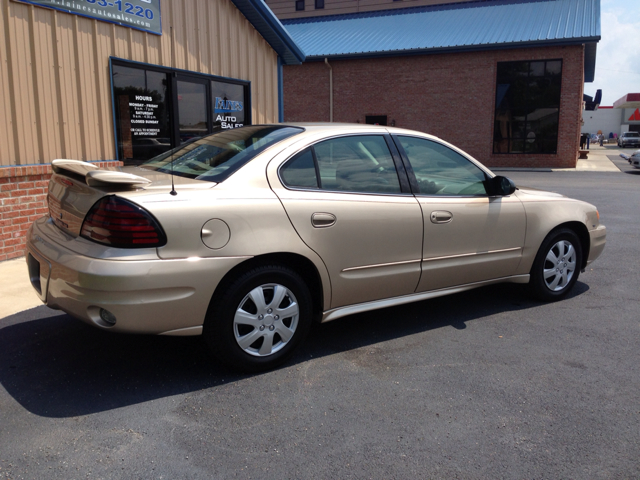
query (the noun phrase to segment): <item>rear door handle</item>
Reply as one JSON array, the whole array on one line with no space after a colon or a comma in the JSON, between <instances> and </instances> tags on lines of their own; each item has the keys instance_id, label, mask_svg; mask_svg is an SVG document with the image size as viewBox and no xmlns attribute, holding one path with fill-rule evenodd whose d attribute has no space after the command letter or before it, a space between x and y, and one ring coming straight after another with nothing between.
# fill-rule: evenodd
<instances>
[{"instance_id":1,"label":"rear door handle","mask_svg":"<svg viewBox=\"0 0 640 480\"><path fill-rule=\"evenodd\" d=\"M447 211L435 211L431 213L430 218L431 222L437 224L448 223L452 221L452 213Z\"/></svg>"},{"instance_id":2,"label":"rear door handle","mask_svg":"<svg viewBox=\"0 0 640 480\"><path fill-rule=\"evenodd\" d=\"M332 226L336 223L336 219L335 215L328 213L314 213L311 218L311 222L314 228L324 228Z\"/></svg>"}]
</instances>

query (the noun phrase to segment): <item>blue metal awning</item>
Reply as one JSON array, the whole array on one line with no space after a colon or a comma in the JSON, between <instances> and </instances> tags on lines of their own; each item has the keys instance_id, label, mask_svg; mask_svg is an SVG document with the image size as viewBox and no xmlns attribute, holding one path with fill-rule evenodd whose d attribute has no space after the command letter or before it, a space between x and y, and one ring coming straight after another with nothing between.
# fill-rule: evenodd
<instances>
[{"instance_id":1,"label":"blue metal awning","mask_svg":"<svg viewBox=\"0 0 640 480\"><path fill-rule=\"evenodd\" d=\"M418 7L353 14L285 20L283 24L294 40L306 54L307 60L318 60L324 58L346 58L477 50L518 47L585 44L585 81L593 81L595 66L596 44L600 39L600 0L478 0L480 1L425 7Z\"/></svg>"},{"instance_id":2,"label":"blue metal awning","mask_svg":"<svg viewBox=\"0 0 640 480\"><path fill-rule=\"evenodd\" d=\"M264 2L263 0L231 0L232 2L249 21L282 59L283 64L301 64L305 59L305 54L292 38L290 34Z\"/></svg>"}]
</instances>

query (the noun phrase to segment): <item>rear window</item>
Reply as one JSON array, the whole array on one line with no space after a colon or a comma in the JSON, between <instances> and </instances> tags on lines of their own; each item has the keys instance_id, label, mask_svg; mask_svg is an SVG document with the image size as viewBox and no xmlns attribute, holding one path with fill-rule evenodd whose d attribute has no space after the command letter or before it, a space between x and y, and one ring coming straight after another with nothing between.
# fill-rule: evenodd
<instances>
[{"instance_id":1,"label":"rear window","mask_svg":"<svg viewBox=\"0 0 640 480\"><path fill-rule=\"evenodd\" d=\"M285 139L305 131L301 128L285 126L265 126L257 125L221 131L194 141L153 158L140 166L144 168L194 179L209 181L218 183L223 181L240 168L263 151Z\"/></svg>"}]
</instances>

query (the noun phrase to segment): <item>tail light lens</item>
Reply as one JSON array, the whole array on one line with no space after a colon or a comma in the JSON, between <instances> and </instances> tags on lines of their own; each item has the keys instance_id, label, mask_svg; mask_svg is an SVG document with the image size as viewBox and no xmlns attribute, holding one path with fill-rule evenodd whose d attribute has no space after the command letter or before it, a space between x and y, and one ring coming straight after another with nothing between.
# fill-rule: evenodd
<instances>
[{"instance_id":1,"label":"tail light lens","mask_svg":"<svg viewBox=\"0 0 640 480\"><path fill-rule=\"evenodd\" d=\"M107 196L98 201L90 210L84 220L81 230L81 236L101 244L119 248L133 248L160 247L166 244L166 236L159 224L152 215L141 207L121 198L114 196Z\"/></svg>"}]
</instances>

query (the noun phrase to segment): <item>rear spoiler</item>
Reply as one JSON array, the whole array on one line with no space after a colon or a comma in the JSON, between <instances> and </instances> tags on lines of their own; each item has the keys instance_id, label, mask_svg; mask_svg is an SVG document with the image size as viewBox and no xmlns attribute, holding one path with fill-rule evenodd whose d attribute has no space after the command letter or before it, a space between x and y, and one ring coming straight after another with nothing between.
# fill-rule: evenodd
<instances>
[{"instance_id":1,"label":"rear spoiler","mask_svg":"<svg viewBox=\"0 0 640 480\"><path fill-rule=\"evenodd\" d=\"M125 186L131 186L151 183L151 181L143 177L123 172L117 171L101 170L94 164L77 160L63 159L56 159L52 161L52 168L55 173L62 174L66 171L84 177L87 185L92 186L116 185Z\"/></svg>"}]
</instances>

